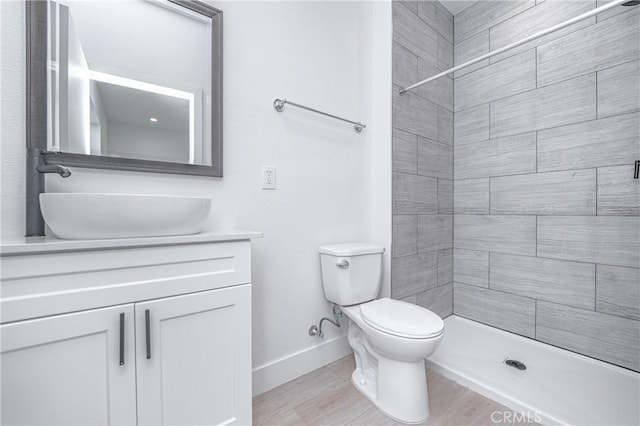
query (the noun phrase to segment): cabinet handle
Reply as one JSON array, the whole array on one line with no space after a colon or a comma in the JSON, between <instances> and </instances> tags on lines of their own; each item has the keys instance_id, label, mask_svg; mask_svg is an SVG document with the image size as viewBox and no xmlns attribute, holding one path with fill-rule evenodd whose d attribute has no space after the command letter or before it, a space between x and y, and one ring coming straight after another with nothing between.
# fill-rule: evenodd
<instances>
[{"instance_id":1,"label":"cabinet handle","mask_svg":"<svg viewBox=\"0 0 640 426\"><path fill-rule=\"evenodd\" d=\"M125 363L125 346L124 348L125 342L125 313L120 313L120 331L119 340L120 338L119 344L120 342L119 351L119 365L124 365Z\"/></svg>"},{"instance_id":2,"label":"cabinet handle","mask_svg":"<svg viewBox=\"0 0 640 426\"><path fill-rule=\"evenodd\" d=\"M151 347L150 326L150 313L149 309L145 309L145 315L146 337L146 359L151 359Z\"/></svg>"}]
</instances>

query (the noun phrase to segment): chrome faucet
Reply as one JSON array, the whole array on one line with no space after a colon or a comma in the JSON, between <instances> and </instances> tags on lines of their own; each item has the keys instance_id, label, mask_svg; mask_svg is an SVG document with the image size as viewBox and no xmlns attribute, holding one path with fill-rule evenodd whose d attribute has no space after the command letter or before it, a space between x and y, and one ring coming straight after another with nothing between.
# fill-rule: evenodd
<instances>
[{"instance_id":1,"label":"chrome faucet","mask_svg":"<svg viewBox=\"0 0 640 426\"><path fill-rule=\"evenodd\" d=\"M45 186L44 173L55 173L64 178L71 176L71 171L65 167L55 164L45 164L41 151L30 147L27 151L26 166L26 236L44 236L45 232L45 224L40 209L39 195L45 191Z\"/></svg>"}]
</instances>

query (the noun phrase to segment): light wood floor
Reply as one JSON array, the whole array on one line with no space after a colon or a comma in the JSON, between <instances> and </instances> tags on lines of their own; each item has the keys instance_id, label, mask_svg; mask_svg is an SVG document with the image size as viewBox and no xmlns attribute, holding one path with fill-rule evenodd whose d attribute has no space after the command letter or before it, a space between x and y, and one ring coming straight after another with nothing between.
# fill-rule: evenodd
<instances>
[{"instance_id":1,"label":"light wood floor","mask_svg":"<svg viewBox=\"0 0 640 426\"><path fill-rule=\"evenodd\" d=\"M258 425L396 425L401 424L386 416L379 411L351 385L350 376L355 367L353 354L253 398L253 424ZM427 376L429 390L431 414L426 425L509 425L514 424L509 422L494 423L490 418L493 411L510 412L509 409L428 369ZM493 418L501 420L505 417L497 414Z\"/></svg>"}]
</instances>

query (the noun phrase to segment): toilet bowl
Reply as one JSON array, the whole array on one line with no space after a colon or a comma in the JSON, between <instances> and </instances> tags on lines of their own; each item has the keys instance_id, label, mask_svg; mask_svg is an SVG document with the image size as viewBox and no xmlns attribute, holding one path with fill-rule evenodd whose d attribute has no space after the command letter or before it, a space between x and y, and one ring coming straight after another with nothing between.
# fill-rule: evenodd
<instances>
[{"instance_id":1,"label":"toilet bowl","mask_svg":"<svg viewBox=\"0 0 640 426\"><path fill-rule=\"evenodd\" d=\"M340 307L349 319L349 327L348 338L356 360L356 369L352 375L352 384L388 416L406 423L423 423L429 415L428 392L424 360L434 352L443 336L444 324L438 316L423 308L404 302L388 299L379 299L359 305ZM414 335L408 335L400 320L394 329L380 326L386 320L391 320L393 314L401 314L407 311L415 315L415 320L420 318L427 321L422 323L406 321L408 325L415 327L412 331ZM374 317L369 311L371 307L378 308L383 304L389 316ZM383 309L375 309L376 315ZM422 325L422 331L417 330Z\"/></svg>"},{"instance_id":2,"label":"toilet bowl","mask_svg":"<svg viewBox=\"0 0 640 426\"><path fill-rule=\"evenodd\" d=\"M423 423L429 416L428 392L424 360L436 350L443 336L445 325L439 316L422 307L405 302L387 298L375 299L380 288L383 248L363 243L351 243L320 247L323 284L326 298L336 304L349 319L348 340L354 352L356 368L352 375L352 384L386 415L405 423Z\"/></svg>"}]
</instances>

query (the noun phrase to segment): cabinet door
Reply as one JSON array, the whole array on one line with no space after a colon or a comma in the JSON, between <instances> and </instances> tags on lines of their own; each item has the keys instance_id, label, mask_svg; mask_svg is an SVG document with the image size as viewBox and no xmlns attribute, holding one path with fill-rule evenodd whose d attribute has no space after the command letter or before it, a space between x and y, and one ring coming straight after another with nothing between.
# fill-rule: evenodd
<instances>
[{"instance_id":1,"label":"cabinet door","mask_svg":"<svg viewBox=\"0 0 640 426\"><path fill-rule=\"evenodd\" d=\"M251 424L251 285L238 286L135 304L137 347L138 421L140 425L182 425Z\"/></svg>"},{"instance_id":2,"label":"cabinet door","mask_svg":"<svg viewBox=\"0 0 640 426\"><path fill-rule=\"evenodd\" d=\"M132 304L18 322L0 326L1 338L1 417L3 425L87 425L136 424L135 385L134 311ZM122 343L121 347L121 314L123 314Z\"/></svg>"}]
</instances>

